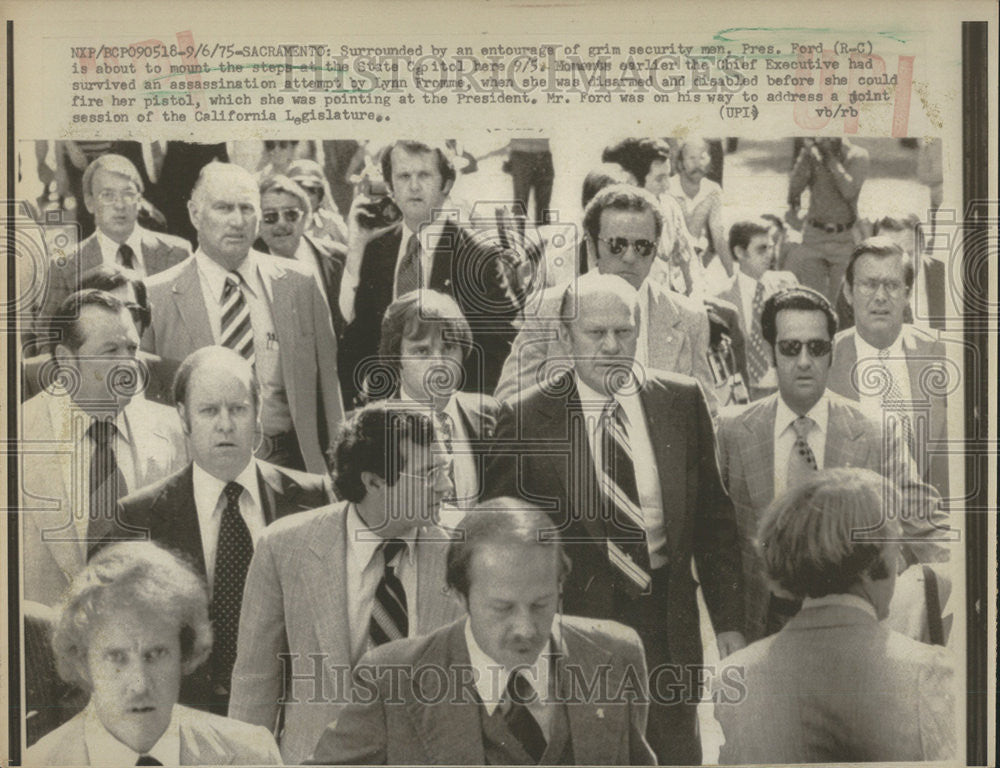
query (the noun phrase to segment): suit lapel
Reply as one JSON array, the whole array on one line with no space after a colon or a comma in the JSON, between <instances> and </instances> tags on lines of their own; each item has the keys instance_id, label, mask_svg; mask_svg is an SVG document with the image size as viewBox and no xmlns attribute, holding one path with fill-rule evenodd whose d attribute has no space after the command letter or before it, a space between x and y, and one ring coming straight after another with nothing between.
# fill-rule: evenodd
<instances>
[{"instance_id":1,"label":"suit lapel","mask_svg":"<svg viewBox=\"0 0 1000 768\"><path fill-rule=\"evenodd\" d=\"M418 633L426 634L443 625L458 612L458 605L449 595L443 594L446 590L443 584L446 554L450 538L443 528L433 526L421 530L416 543L418 621ZM452 605L455 610L449 610Z\"/></svg>"},{"instance_id":2,"label":"suit lapel","mask_svg":"<svg viewBox=\"0 0 1000 768\"><path fill-rule=\"evenodd\" d=\"M190 553L193 557L202 574L207 574L207 569L194 495L192 470L194 464L190 464L167 485L166 485L151 506L148 524L151 530L151 539L165 542L171 548Z\"/></svg>"},{"instance_id":3,"label":"suit lapel","mask_svg":"<svg viewBox=\"0 0 1000 768\"><path fill-rule=\"evenodd\" d=\"M743 421L744 428L750 432L749 439L739 441L739 450L746 474L746 480L752 506L759 509L766 507L774 499L774 433L777 404L777 395L772 395L747 414Z\"/></svg>"},{"instance_id":4,"label":"suit lapel","mask_svg":"<svg viewBox=\"0 0 1000 768\"><path fill-rule=\"evenodd\" d=\"M853 372L857 362L857 349L855 341L855 332L852 330L843 336L835 348L833 364L830 371L830 377L827 386L829 390L849 399L857 401L860 397L857 387L853 381Z\"/></svg>"},{"instance_id":5,"label":"suit lapel","mask_svg":"<svg viewBox=\"0 0 1000 768\"><path fill-rule=\"evenodd\" d=\"M277 498L282 495L280 476L268 466L257 461L258 485L260 489L265 524L269 524L279 517L277 506Z\"/></svg>"},{"instance_id":6,"label":"suit lapel","mask_svg":"<svg viewBox=\"0 0 1000 768\"><path fill-rule=\"evenodd\" d=\"M654 289L653 284L647 281L645 289L648 297L648 315L647 342L648 362L651 367L672 371L679 370L677 362L686 339L685 335L680 328L683 319L665 292Z\"/></svg>"},{"instance_id":7,"label":"suit lapel","mask_svg":"<svg viewBox=\"0 0 1000 768\"><path fill-rule=\"evenodd\" d=\"M182 271L173 285L171 291L177 315L189 340L183 347L187 349L196 349L214 344L204 296L203 296L196 263L193 258Z\"/></svg>"},{"instance_id":8,"label":"suit lapel","mask_svg":"<svg viewBox=\"0 0 1000 768\"><path fill-rule=\"evenodd\" d=\"M459 252L458 240L461 234L454 222L447 220L440 231L440 235L436 241L431 264L431 274L427 285L432 289L441 291L450 295L454 295L454 289L452 285L452 278L454 266L454 255Z\"/></svg>"},{"instance_id":9,"label":"suit lapel","mask_svg":"<svg viewBox=\"0 0 1000 768\"><path fill-rule=\"evenodd\" d=\"M852 409L842 407L832 399L829 405L829 419L825 450L824 468L850 467L867 466L867 453L862 451L859 439L865 432L863 421L851 418Z\"/></svg>"},{"instance_id":10,"label":"suit lapel","mask_svg":"<svg viewBox=\"0 0 1000 768\"><path fill-rule=\"evenodd\" d=\"M287 384L286 393L291 414L295 414L299 391L294 382L302 382L301 366L296 351L304 348L300 338L302 330L296 298L290 290L287 278L288 272L276 261L269 261L258 253L256 261L266 297L270 306L277 340L282 352L280 356L283 379ZM308 386L309 382L302 383Z\"/></svg>"},{"instance_id":11,"label":"suit lapel","mask_svg":"<svg viewBox=\"0 0 1000 768\"><path fill-rule=\"evenodd\" d=\"M670 429L669 416L674 410L673 404L674 396L670 390L655 388L648 380L640 391L640 399L646 419L655 458L661 493L661 501L682 499L685 494L685 477L681 474L671 469L686 466L683 444L677 440L675 430ZM673 549L678 535L684 530L684 521L687 515L686 506L680 503L662 503L668 546L671 551L670 560L675 560Z\"/></svg>"},{"instance_id":12,"label":"suit lapel","mask_svg":"<svg viewBox=\"0 0 1000 768\"><path fill-rule=\"evenodd\" d=\"M168 263L169 247L163 243L151 232L143 231L141 237L141 247L143 258L143 262L147 276L153 275L165 270L170 264Z\"/></svg>"},{"instance_id":13,"label":"suit lapel","mask_svg":"<svg viewBox=\"0 0 1000 768\"><path fill-rule=\"evenodd\" d=\"M310 523L312 529L309 536L310 548L303 558L302 578L310 597L310 604L319 647L321 651L334 654L335 659L350 659L351 643L349 629L348 601L346 593L348 558L346 520L348 505L344 502L330 510L330 514L320 516Z\"/></svg>"},{"instance_id":14,"label":"suit lapel","mask_svg":"<svg viewBox=\"0 0 1000 768\"><path fill-rule=\"evenodd\" d=\"M143 400L133 399L126 408L126 414L129 421L130 434L135 445L137 487L128 489L130 493L150 483L149 477L151 472L155 474L152 481L162 478L171 470L170 462L172 442L163 422L154 415Z\"/></svg>"}]
</instances>

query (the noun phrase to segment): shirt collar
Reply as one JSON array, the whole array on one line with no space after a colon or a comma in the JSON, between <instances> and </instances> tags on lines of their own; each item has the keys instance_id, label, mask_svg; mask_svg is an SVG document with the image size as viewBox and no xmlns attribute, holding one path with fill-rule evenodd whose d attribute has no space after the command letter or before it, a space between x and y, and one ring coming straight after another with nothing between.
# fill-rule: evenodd
<instances>
[{"instance_id":1,"label":"shirt collar","mask_svg":"<svg viewBox=\"0 0 1000 768\"><path fill-rule=\"evenodd\" d=\"M881 351L870 344L855 329L855 342L857 355L857 359L874 358L878 357ZM890 358L902 358L905 354L903 349L902 338L903 335L901 331L895 339L886 349Z\"/></svg>"},{"instance_id":2,"label":"shirt collar","mask_svg":"<svg viewBox=\"0 0 1000 768\"><path fill-rule=\"evenodd\" d=\"M748 292L752 300L755 291L757 290L758 280L745 273L740 269L737 269L736 274L736 278L742 292Z\"/></svg>"},{"instance_id":3,"label":"shirt collar","mask_svg":"<svg viewBox=\"0 0 1000 768\"><path fill-rule=\"evenodd\" d=\"M96 233L102 256L105 261L117 261L117 253L121 244L116 242L99 229L97 229ZM141 261L143 255L141 250L142 240L139 226L136 224L129 235L122 244L128 245L132 250L137 260Z\"/></svg>"},{"instance_id":4,"label":"shirt collar","mask_svg":"<svg viewBox=\"0 0 1000 768\"><path fill-rule=\"evenodd\" d=\"M803 600L802 609L827 607L828 606L841 606L855 608L863 611L867 613L873 618L877 619L877 614L875 609L870 602L856 595L852 594L843 593L841 594L831 594L816 598L810 598L808 597Z\"/></svg>"},{"instance_id":5,"label":"shirt collar","mask_svg":"<svg viewBox=\"0 0 1000 768\"><path fill-rule=\"evenodd\" d=\"M208 283L212 295L217 301L221 301L226 279L231 273L207 255L200 247L195 254L195 259L199 270ZM254 256L254 252L251 248L246 257L236 271L243 278L244 286L250 289L252 293L256 293L257 278L257 262Z\"/></svg>"},{"instance_id":6,"label":"shirt collar","mask_svg":"<svg viewBox=\"0 0 1000 768\"><path fill-rule=\"evenodd\" d=\"M471 620L466 618L464 633L477 690L486 710L487 715L491 716L503 700L508 680L512 670L493 660L478 644L471 629ZM557 624L554 620L552 628L553 635L550 639L548 653L544 649L532 664L517 667L529 682L538 696L538 701L544 702L549 699L549 682L552 648L558 648Z\"/></svg>"},{"instance_id":7,"label":"shirt collar","mask_svg":"<svg viewBox=\"0 0 1000 768\"><path fill-rule=\"evenodd\" d=\"M816 404L804 415L812 420L815 428L821 434L826 434L829 415L829 402L825 390ZM792 423L798 416L784 401L779 393L777 400L777 408L775 420L778 436L786 430L792 428Z\"/></svg>"},{"instance_id":8,"label":"shirt collar","mask_svg":"<svg viewBox=\"0 0 1000 768\"><path fill-rule=\"evenodd\" d=\"M346 522L349 555L353 560L358 573L362 573L371 562L384 540L375 532L370 529L361 517L355 503L349 503ZM406 556L410 564L414 564L415 554L414 550L417 533L413 531L405 535L397 537L406 543Z\"/></svg>"},{"instance_id":9,"label":"shirt collar","mask_svg":"<svg viewBox=\"0 0 1000 768\"><path fill-rule=\"evenodd\" d=\"M112 766L135 765L140 754L121 742L105 728L91 702L85 711L84 726L84 737L90 765ZM165 766L180 765L180 740L178 716L178 708L175 704L166 729L159 739L146 754L155 758Z\"/></svg>"},{"instance_id":10,"label":"shirt collar","mask_svg":"<svg viewBox=\"0 0 1000 768\"><path fill-rule=\"evenodd\" d=\"M80 439L87 439L87 431L95 418L82 409L76 406L68 392L56 391L49 401L49 413L51 422L59 431L55 434L72 434L72 425L75 418L80 418L84 426L84 432ZM113 421L118 433L118 439L131 444L129 423L126 413L127 406L118 411Z\"/></svg>"},{"instance_id":11,"label":"shirt collar","mask_svg":"<svg viewBox=\"0 0 1000 768\"><path fill-rule=\"evenodd\" d=\"M196 502L196 506L202 507L211 514L217 508L219 500L228 482L213 476L194 461L192 473L192 480L196 497L201 503ZM258 509L263 509L260 497L261 492L256 471L256 461L252 456L247 465L234 480L242 486L250 495Z\"/></svg>"}]
</instances>

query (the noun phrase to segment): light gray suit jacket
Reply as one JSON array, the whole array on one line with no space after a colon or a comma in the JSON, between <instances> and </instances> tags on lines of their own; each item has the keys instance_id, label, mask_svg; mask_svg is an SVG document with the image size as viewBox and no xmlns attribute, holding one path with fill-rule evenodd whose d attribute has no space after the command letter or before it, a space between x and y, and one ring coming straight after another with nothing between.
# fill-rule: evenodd
<instances>
[{"instance_id":1,"label":"light gray suit jacket","mask_svg":"<svg viewBox=\"0 0 1000 768\"><path fill-rule=\"evenodd\" d=\"M257 544L247 578L239 630L237 658L232 678L229 716L273 729L283 713L283 731L278 735L283 759L295 765L310 755L325 726L336 717L350 696L352 665L347 590L348 559L346 517L348 502L341 503L287 517L269 526ZM424 530L417 544L417 633L425 634L455 619L461 612L458 602L446 593L445 579L446 533L438 528ZM285 676L280 653L291 652L290 676Z\"/></svg>"},{"instance_id":2,"label":"light gray suit jacket","mask_svg":"<svg viewBox=\"0 0 1000 768\"><path fill-rule=\"evenodd\" d=\"M337 370L337 346L329 310L312 275L293 261L253 251L259 265L281 352L281 368L296 436L308 471L318 474L327 473L327 465L323 452L332 446L344 415ZM143 348L167 359L181 361L198 348L215 344L202 290L196 260L191 259L149 280L147 285L153 320L143 339Z\"/></svg>"},{"instance_id":3,"label":"light gray suit jacket","mask_svg":"<svg viewBox=\"0 0 1000 768\"><path fill-rule=\"evenodd\" d=\"M83 417L74 425L73 411L58 401L65 397L45 391L23 403L20 434L21 480L20 490L23 551L22 569L25 599L55 606L73 578L85 566L87 543L79 540L72 519L79 515L87 516L89 509L87 479L88 464L78 455L75 447L77 438L90 424ZM137 484L130 492L163 479L187 464L187 454L180 420L176 410L135 397L125 409L135 445ZM53 423L53 412L57 414L57 423Z\"/></svg>"},{"instance_id":4,"label":"light gray suit jacket","mask_svg":"<svg viewBox=\"0 0 1000 768\"><path fill-rule=\"evenodd\" d=\"M180 766L211 765L280 765L281 759L272 735L264 728L254 726L177 704L174 713L179 722L180 744ZM24 758L24 766L90 766L93 760L88 752L84 736L86 710L43 738L26 751Z\"/></svg>"},{"instance_id":5,"label":"light gray suit jacket","mask_svg":"<svg viewBox=\"0 0 1000 768\"><path fill-rule=\"evenodd\" d=\"M694 377L702 384L711 413L716 411L715 385L708 362L709 326L707 312L702 304L648 280L641 287L648 299L647 338L647 367ZM569 353L558 339L559 311L562 297L567 285L545 289L541 299L532 303L538 310L525 317L523 326L515 338L510 354L504 364L495 395L500 402L511 402L533 386L572 367Z\"/></svg>"},{"instance_id":6,"label":"light gray suit jacket","mask_svg":"<svg viewBox=\"0 0 1000 768\"><path fill-rule=\"evenodd\" d=\"M365 697L345 709L323 734L309 764L484 765L486 760L482 736L481 708L471 683L472 668L465 638L464 619L427 636L388 643L364 656L357 668L371 682L365 683ZM554 656L557 699L565 702L575 765L654 765L655 759L644 737L648 711L646 684L647 672L641 643L635 630L614 622L566 616L561 617L560 646ZM588 700L581 687L599 680L606 681L606 700ZM449 685L448 689L431 694L428 686ZM439 671L451 672L445 684ZM436 674L420 673L430 667ZM635 694L635 701L625 691Z\"/></svg>"},{"instance_id":7,"label":"light gray suit jacket","mask_svg":"<svg viewBox=\"0 0 1000 768\"><path fill-rule=\"evenodd\" d=\"M946 651L888 630L862 609L844 604L803 608L781 631L726 658L725 667L742 673L742 687L732 681L727 690L716 686L716 715L726 735L719 762L726 764L842 763L944 760L955 758L954 670Z\"/></svg>"},{"instance_id":8,"label":"light gray suit jacket","mask_svg":"<svg viewBox=\"0 0 1000 768\"><path fill-rule=\"evenodd\" d=\"M947 363L945 345L937 336L910 325L903 325L901 332L902 345L909 373L910 396L913 404L912 411L916 422L923 420L926 426L917 430L917 434L925 435L928 441L942 444L948 439L946 391L949 383L957 385L957 376L948 372L956 367ZM828 381L828 390L854 401L860 400L856 366L858 361L856 341L857 333L856 327L837 333L834 342L833 358ZM948 464L946 455L930 456L925 441L920 441L914 456L922 478L936 487L943 497L948 495Z\"/></svg>"},{"instance_id":9,"label":"light gray suit jacket","mask_svg":"<svg viewBox=\"0 0 1000 768\"><path fill-rule=\"evenodd\" d=\"M763 563L756 549L757 530L762 514L774 497L774 425L779 394L775 394L749 405L725 409L720 413L717 436L722 478L735 507L742 552L747 640L763 637L769 594ZM854 467L870 469L899 482L906 514L901 521L905 540L904 549L908 559L926 562L948 559L947 516L940 507L940 497L932 487L922 482L905 446L896 446L884 452L881 426L868 418L851 403L835 394L827 393L830 408L823 468Z\"/></svg>"},{"instance_id":10,"label":"light gray suit jacket","mask_svg":"<svg viewBox=\"0 0 1000 768\"><path fill-rule=\"evenodd\" d=\"M78 250L64 259L51 259L49 267L49 283L41 314L45 317L50 316L64 299L77 289L81 277L86 271L103 263L101 249L96 232L81 242ZM144 229L136 225L141 235L142 261L147 277L160 273L188 258L192 252L190 244L182 238Z\"/></svg>"}]
</instances>

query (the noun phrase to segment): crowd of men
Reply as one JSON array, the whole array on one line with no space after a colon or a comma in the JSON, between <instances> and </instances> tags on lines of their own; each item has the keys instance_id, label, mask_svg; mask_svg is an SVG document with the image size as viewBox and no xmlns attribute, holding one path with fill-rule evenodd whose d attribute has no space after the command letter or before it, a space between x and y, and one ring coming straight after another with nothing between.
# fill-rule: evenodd
<instances>
[{"instance_id":1,"label":"crowd of men","mask_svg":"<svg viewBox=\"0 0 1000 768\"><path fill-rule=\"evenodd\" d=\"M447 148L404 139L383 147L341 219L320 165L303 159L256 176L234 162L206 161L184 196L195 242L139 225L145 183L134 161L109 151L96 156L83 173L81 195L96 229L69 254L52 258L43 298L24 321L19 508L29 764L701 764L698 705L708 689L699 590L722 663L714 687L725 762L845 762L944 759L956 753L949 623L943 618L954 529L947 515L947 358L926 318L945 285L924 252L918 219L880 219L870 237L858 221L857 198L868 171L868 153L841 140L803 142L790 175L788 224L803 229L802 243L786 249L786 222L774 215L724 224L707 142L630 139L608 147L584 183L579 239L558 240L550 223L500 215L485 224L443 214L457 173Z\"/></svg>"}]
</instances>

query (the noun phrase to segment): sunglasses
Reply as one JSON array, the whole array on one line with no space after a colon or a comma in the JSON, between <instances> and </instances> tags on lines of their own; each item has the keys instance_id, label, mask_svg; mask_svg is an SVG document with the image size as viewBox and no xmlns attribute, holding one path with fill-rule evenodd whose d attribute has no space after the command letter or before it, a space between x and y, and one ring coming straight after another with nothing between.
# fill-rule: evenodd
<instances>
[{"instance_id":1,"label":"sunglasses","mask_svg":"<svg viewBox=\"0 0 1000 768\"><path fill-rule=\"evenodd\" d=\"M632 241L622 237L606 239L602 238L597 239L606 245L612 256L620 256L631 247L640 258L648 258L655 250L657 245L655 241L651 241L643 239Z\"/></svg>"},{"instance_id":2,"label":"sunglasses","mask_svg":"<svg viewBox=\"0 0 1000 768\"><path fill-rule=\"evenodd\" d=\"M272 225L276 224L282 216L286 223L293 224L297 222L303 215L303 210L296 208L288 208L280 211L266 211L262 213L262 220L265 224Z\"/></svg>"},{"instance_id":3,"label":"sunglasses","mask_svg":"<svg viewBox=\"0 0 1000 768\"><path fill-rule=\"evenodd\" d=\"M810 357L815 358L823 357L831 353L832 346L832 342L828 340L816 339L805 342L798 340L787 339L776 342L776 347L778 351L782 356L789 357L798 357L804 345Z\"/></svg>"}]
</instances>

